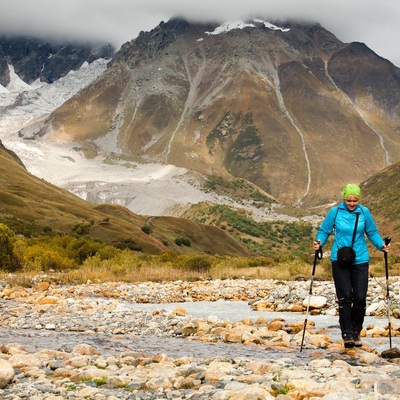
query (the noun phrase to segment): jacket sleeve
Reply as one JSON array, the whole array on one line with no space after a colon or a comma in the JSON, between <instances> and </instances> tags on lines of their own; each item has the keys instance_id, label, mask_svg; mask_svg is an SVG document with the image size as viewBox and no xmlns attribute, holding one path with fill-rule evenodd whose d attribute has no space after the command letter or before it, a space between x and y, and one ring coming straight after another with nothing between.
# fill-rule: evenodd
<instances>
[{"instance_id":1,"label":"jacket sleeve","mask_svg":"<svg viewBox=\"0 0 400 400\"><path fill-rule=\"evenodd\" d=\"M327 215L323 221L317 233L316 240L318 240L321 242L321 246L322 248L331 234L332 233L335 221L335 217L337 213L337 207L332 207L329 211Z\"/></svg>"},{"instance_id":2,"label":"jacket sleeve","mask_svg":"<svg viewBox=\"0 0 400 400\"><path fill-rule=\"evenodd\" d=\"M384 244L384 240L381 237L379 233L375 222L372 216L370 211L367 207L363 207L363 209L365 220L365 232L368 238L371 242L378 250L383 251L382 246Z\"/></svg>"}]
</instances>

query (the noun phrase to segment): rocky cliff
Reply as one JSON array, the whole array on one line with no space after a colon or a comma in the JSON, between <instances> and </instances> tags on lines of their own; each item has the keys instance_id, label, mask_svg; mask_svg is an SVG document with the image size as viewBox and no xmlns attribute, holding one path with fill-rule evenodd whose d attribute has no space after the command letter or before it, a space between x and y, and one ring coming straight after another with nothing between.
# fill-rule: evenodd
<instances>
[{"instance_id":1,"label":"rocky cliff","mask_svg":"<svg viewBox=\"0 0 400 400\"><path fill-rule=\"evenodd\" d=\"M9 64L13 67L16 74L25 82L29 84L38 79L43 82L52 83L72 70L76 70L80 68L85 61L90 63L99 58L111 58L115 51L111 45L107 44L96 45L92 44L52 43L48 41L33 38L23 37L14 37L0 36L0 84L5 87L10 83Z\"/></svg>"}]
</instances>

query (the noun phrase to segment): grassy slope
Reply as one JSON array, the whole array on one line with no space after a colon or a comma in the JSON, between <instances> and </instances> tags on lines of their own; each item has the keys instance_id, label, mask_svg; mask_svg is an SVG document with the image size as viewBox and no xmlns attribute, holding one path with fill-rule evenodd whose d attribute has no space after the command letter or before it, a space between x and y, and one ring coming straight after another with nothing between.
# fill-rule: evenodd
<instances>
[{"instance_id":1,"label":"grassy slope","mask_svg":"<svg viewBox=\"0 0 400 400\"><path fill-rule=\"evenodd\" d=\"M165 250L173 250L184 253L203 252L214 254L243 255L248 254L247 250L233 238L224 232L204 225L166 217L152 220L152 233L148 235L142 231L142 227L146 225L148 218L134 214L124 207L113 205L101 205L89 203L70 193L30 174L14 154L0 145L0 221L6 224L17 233L35 236L41 234L46 230L55 233L73 234L77 226L82 226L83 234L110 243L124 244L147 253L158 253ZM188 238L192 246L179 246L174 243L177 236Z\"/></svg>"},{"instance_id":2,"label":"grassy slope","mask_svg":"<svg viewBox=\"0 0 400 400\"><path fill-rule=\"evenodd\" d=\"M370 178L361 185L362 191L362 200L363 204L369 207L377 223L380 232L383 237L388 236L392 237L391 253L398 255L400 254L399 246L400 242L400 163L396 163Z\"/></svg>"},{"instance_id":3,"label":"grassy slope","mask_svg":"<svg viewBox=\"0 0 400 400\"><path fill-rule=\"evenodd\" d=\"M53 233L61 233L72 234L77 225L84 227L83 234L106 242L125 245L152 254L167 250L172 250L188 254L201 253L228 255L250 255L249 249L264 255L272 255L276 252L295 252L299 248L307 249L311 234L303 229L284 228L286 224L259 224L249 221L240 214L228 212L220 207L199 205L191 210L186 219L167 217L148 217L136 215L122 206L105 204L101 205L89 203L72 194L28 173L17 157L2 146L0 141L0 221L10 226L15 232L34 236L43 233L43 227L50 228ZM362 183L363 198L362 203L371 209L382 236L392 235L392 254L399 255L400 229L400 163L396 163ZM175 241L178 237L190 240L190 246L178 246ZM239 237L252 243L246 247L235 238ZM150 236L141 230L144 226L150 227ZM256 230L257 235L249 234L249 230ZM218 226L222 229L207 224Z\"/></svg>"}]
</instances>

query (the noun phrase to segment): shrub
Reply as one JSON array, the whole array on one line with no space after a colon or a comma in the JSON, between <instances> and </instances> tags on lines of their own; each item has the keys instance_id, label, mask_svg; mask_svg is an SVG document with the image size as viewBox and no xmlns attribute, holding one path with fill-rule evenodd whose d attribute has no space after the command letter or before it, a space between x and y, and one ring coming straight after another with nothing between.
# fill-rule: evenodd
<instances>
[{"instance_id":1,"label":"shrub","mask_svg":"<svg viewBox=\"0 0 400 400\"><path fill-rule=\"evenodd\" d=\"M0 222L0 268L9 271L14 270L13 255L14 249L15 235L13 231L6 225Z\"/></svg>"},{"instance_id":2,"label":"shrub","mask_svg":"<svg viewBox=\"0 0 400 400\"><path fill-rule=\"evenodd\" d=\"M102 245L98 250L96 254L99 254L102 260L107 260L112 259L118 256L118 255L122 250L116 248L116 247L109 245Z\"/></svg>"},{"instance_id":3,"label":"shrub","mask_svg":"<svg viewBox=\"0 0 400 400\"><path fill-rule=\"evenodd\" d=\"M250 258L248 262L248 266L251 267L255 267L272 265L274 261L272 258L268 257L263 257L262 256L258 257Z\"/></svg>"},{"instance_id":4,"label":"shrub","mask_svg":"<svg viewBox=\"0 0 400 400\"><path fill-rule=\"evenodd\" d=\"M169 263L174 262L177 260L178 256L178 254L172 251L165 251L161 253L157 258L161 263Z\"/></svg>"},{"instance_id":5,"label":"shrub","mask_svg":"<svg viewBox=\"0 0 400 400\"><path fill-rule=\"evenodd\" d=\"M83 223L79 223L75 224L73 228L72 227L72 231L79 235L81 235L85 233L88 233L88 229L91 225L90 223L86 222L81 222Z\"/></svg>"},{"instance_id":6,"label":"shrub","mask_svg":"<svg viewBox=\"0 0 400 400\"><path fill-rule=\"evenodd\" d=\"M183 264L183 268L190 271L195 271L201 273L205 273L210 271L212 264L212 263L209 257L201 255L197 255L199 256L194 256L188 257L184 263Z\"/></svg>"},{"instance_id":7,"label":"shrub","mask_svg":"<svg viewBox=\"0 0 400 400\"><path fill-rule=\"evenodd\" d=\"M150 226L146 225L144 226L142 226L141 229L143 232L149 235L151 233L151 229Z\"/></svg>"},{"instance_id":8,"label":"shrub","mask_svg":"<svg viewBox=\"0 0 400 400\"><path fill-rule=\"evenodd\" d=\"M42 244L38 244L26 248L21 256L20 260L22 267L25 271L47 271L51 270L60 271L75 268L76 266L75 262L71 259L60 254L57 250L53 249L48 245Z\"/></svg>"},{"instance_id":9,"label":"shrub","mask_svg":"<svg viewBox=\"0 0 400 400\"><path fill-rule=\"evenodd\" d=\"M52 228L49 226L47 225L43 227L43 231L44 233L48 233L52 232Z\"/></svg>"},{"instance_id":10,"label":"shrub","mask_svg":"<svg viewBox=\"0 0 400 400\"><path fill-rule=\"evenodd\" d=\"M77 262L82 263L85 259L94 255L100 250L100 248L104 246L102 243L89 239L84 238L80 238L73 241L69 244L68 249L70 251L74 254L74 258Z\"/></svg>"},{"instance_id":11,"label":"shrub","mask_svg":"<svg viewBox=\"0 0 400 400\"><path fill-rule=\"evenodd\" d=\"M179 237L175 239L175 244L179 245L177 246L183 246L181 245L189 247L191 246L191 243L189 239L183 237Z\"/></svg>"}]
</instances>

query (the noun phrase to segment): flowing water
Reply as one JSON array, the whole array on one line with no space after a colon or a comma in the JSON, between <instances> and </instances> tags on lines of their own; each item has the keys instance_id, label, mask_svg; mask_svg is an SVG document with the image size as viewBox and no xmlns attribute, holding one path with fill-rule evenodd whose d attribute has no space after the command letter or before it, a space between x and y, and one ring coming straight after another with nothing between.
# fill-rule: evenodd
<instances>
[{"instance_id":1,"label":"flowing water","mask_svg":"<svg viewBox=\"0 0 400 400\"><path fill-rule=\"evenodd\" d=\"M259 317L263 317L268 321L278 318L282 318L289 323L304 321L306 314L286 312L271 312L255 311L251 310L249 304L244 301L237 301L233 302L225 301L218 301L216 302L196 302L153 304L130 304L129 307L140 310L147 311L160 310L173 311L176 307L181 307L185 309L189 315L198 318L206 318L209 316L215 316L222 321L227 320L234 322L242 320L246 318L250 318L254 321ZM326 330L329 337L334 341L339 341L341 337L338 316L324 315L313 315L308 317L308 322L313 321L317 330ZM363 341L371 346L380 352L388 348L388 339L384 338L363 338ZM380 327L387 327L387 319L377 317L365 316L364 326L372 325ZM398 340L398 338L391 339Z\"/></svg>"},{"instance_id":2,"label":"flowing water","mask_svg":"<svg viewBox=\"0 0 400 400\"><path fill-rule=\"evenodd\" d=\"M0 328L0 343L19 343L31 351L38 351L45 349L71 351L74 346L80 343L88 343L99 349L105 356L127 351L137 352L152 355L165 354L173 358L190 356L201 359L207 359L217 356L228 358L239 358L243 357L256 359L273 360L284 358L289 358L294 365L302 362L316 351L303 347L301 354L298 348L284 349L270 348L260 345L245 345L219 342L215 343L203 342L187 338L165 337L132 334L118 335L99 333L66 332L25 329L12 330L5 328ZM188 314L196 318L203 318L214 316L223 321L237 322L245 318L250 318L254 321L262 315L268 321L277 318L282 318L289 323L303 321L306 315L297 313L281 313L252 311L247 302L239 302L218 301L216 302L173 303L163 304L140 304L124 303L124 307L145 311L162 310L171 311L178 307L184 308ZM308 321L314 321L317 329L325 329L329 337L334 341L340 340L340 332L337 316L319 315L317 316L309 316ZM365 342L380 352L389 348L388 338L362 338ZM388 321L382 318L366 317L365 325L372 324L378 326L385 326ZM338 356L325 352L324 357L330 358ZM393 341L399 340L397 336ZM394 346L399 344L393 342Z\"/></svg>"}]
</instances>

